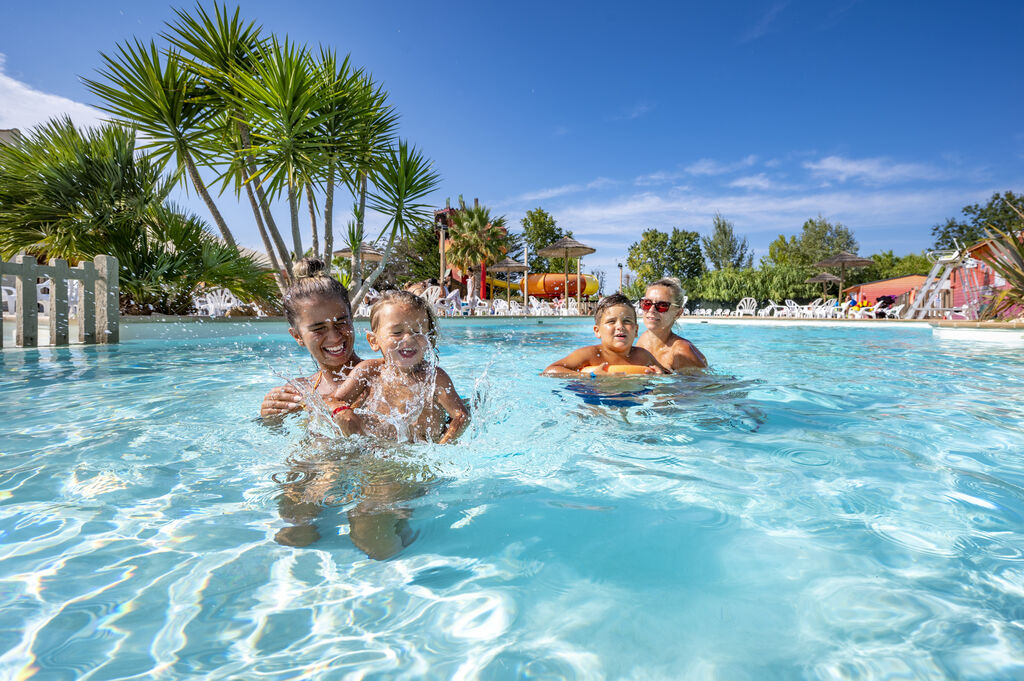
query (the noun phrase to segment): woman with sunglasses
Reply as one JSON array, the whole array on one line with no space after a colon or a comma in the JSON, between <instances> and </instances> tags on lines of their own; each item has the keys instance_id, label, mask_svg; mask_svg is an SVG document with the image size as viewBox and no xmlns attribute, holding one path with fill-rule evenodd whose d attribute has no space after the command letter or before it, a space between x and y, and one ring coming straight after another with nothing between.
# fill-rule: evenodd
<instances>
[{"instance_id":1,"label":"woman with sunglasses","mask_svg":"<svg viewBox=\"0 0 1024 681\"><path fill-rule=\"evenodd\" d=\"M658 361L661 365L673 371L688 368L704 368L708 366L706 358L691 342L673 333L673 324L683 311L684 295L678 279L666 277L655 282L648 286L644 297L639 300L639 306L647 329L638 339L637 346L648 350Z\"/></svg>"}]
</instances>

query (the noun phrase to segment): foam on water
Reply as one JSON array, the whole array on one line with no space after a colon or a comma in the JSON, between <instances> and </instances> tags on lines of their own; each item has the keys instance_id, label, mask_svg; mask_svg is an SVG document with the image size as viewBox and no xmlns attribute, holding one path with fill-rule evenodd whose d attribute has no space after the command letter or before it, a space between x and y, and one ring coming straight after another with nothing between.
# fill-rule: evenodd
<instances>
[{"instance_id":1,"label":"foam on water","mask_svg":"<svg viewBox=\"0 0 1024 681\"><path fill-rule=\"evenodd\" d=\"M444 324L439 361L474 411L470 429L455 446L336 439L327 423L309 431L305 416L269 428L253 417L264 393L281 379L312 374L309 359L282 330L243 325L219 328L227 337L169 327L165 333L196 337L128 341L119 346L4 352L0 358L5 417L0 439L0 677L113 679L184 678L633 679L984 679L1024 677L1024 462L1024 361L1014 349L932 337L927 330L703 325L685 330L714 366L708 374L610 382L568 381L537 376L549 362L594 339L588 325L483 326ZM299 549L274 540L289 527L304 539L319 538Z\"/></svg>"}]
</instances>

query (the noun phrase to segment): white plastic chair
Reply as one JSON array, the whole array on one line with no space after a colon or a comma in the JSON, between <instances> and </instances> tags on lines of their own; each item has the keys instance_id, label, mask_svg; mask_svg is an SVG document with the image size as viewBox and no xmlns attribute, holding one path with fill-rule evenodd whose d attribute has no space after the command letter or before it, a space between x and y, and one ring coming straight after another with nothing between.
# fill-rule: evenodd
<instances>
[{"instance_id":1,"label":"white plastic chair","mask_svg":"<svg viewBox=\"0 0 1024 681\"><path fill-rule=\"evenodd\" d=\"M37 299L38 311L45 314L49 315L50 289L53 281L44 281L44 282L36 284L37 292Z\"/></svg>"},{"instance_id":2,"label":"white plastic chair","mask_svg":"<svg viewBox=\"0 0 1024 681\"><path fill-rule=\"evenodd\" d=\"M510 304L503 299L496 299L493 304L493 314L498 315L508 316L510 312Z\"/></svg>"},{"instance_id":3,"label":"white plastic chair","mask_svg":"<svg viewBox=\"0 0 1024 681\"><path fill-rule=\"evenodd\" d=\"M491 301L478 298L474 307L473 308L472 313L478 316L487 316L491 314Z\"/></svg>"},{"instance_id":4,"label":"white plastic chair","mask_svg":"<svg viewBox=\"0 0 1024 681\"><path fill-rule=\"evenodd\" d=\"M567 305L565 314L569 316L579 316L579 307L576 298L568 298Z\"/></svg>"},{"instance_id":5,"label":"white plastic chair","mask_svg":"<svg viewBox=\"0 0 1024 681\"><path fill-rule=\"evenodd\" d=\"M906 304L900 304L891 308L885 309L884 313L887 319L900 319L902 311Z\"/></svg>"},{"instance_id":6,"label":"white plastic chair","mask_svg":"<svg viewBox=\"0 0 1024 681\"><path fill-rule=\"evenodd\" d=\"M510 310L511 314L517 316L525 314L524 308L522 304L517 301L510 301Z\"/></svg>"},{"instance_id":7,"label":"white plastic chair","mask_svg":"<svg viewBox=\"0 0 1024 681\"><path fill-rule=\"evenodd\" d=\"M747 315L754 316L757 306L757 300L751 297L745 297L740 301L735 310L734 315L737 316L745 316Z\"/></svg>"},{"instance_id":8,"label":"white plastic chair","mask_svg":"<svg viewBox=\"0 0 1024 681\"><path fill-rule=\"evenodd\" d=\"M231 309L241 304L239 300L229 291L225 289L213 289L206 291L204 295L196 298L193 302L200 314L212 317L223 316Z\"/></svg>"},{"instance_id":9,"label":"white plastic chair","mask_svg":"<svg viewBox=\"0 0 1024 681\"><path fill-rule=\"evenodd\" d=\"M14 314L16 311L16 288L4 286L0 288L0 292L2 292L2 300L3 310L10 314Z\"/></svg>"}]
</instances>

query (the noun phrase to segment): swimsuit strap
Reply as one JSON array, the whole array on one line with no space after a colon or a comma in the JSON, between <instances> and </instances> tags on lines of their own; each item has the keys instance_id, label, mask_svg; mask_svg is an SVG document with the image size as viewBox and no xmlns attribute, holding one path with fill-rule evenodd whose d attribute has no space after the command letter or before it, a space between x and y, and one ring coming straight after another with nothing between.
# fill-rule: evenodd
<instances>
[{"instance_id":1,"label":"swimsuit strap","mask_svg":"<svg viewBox=\"0 0 1024 681\"><path fill-rule=\"evenodd\" d=\"M315 380L312 386L311 390L315 391L323 378L324 375L323 370L319 371Z\"/></svg>"}]
</instances>

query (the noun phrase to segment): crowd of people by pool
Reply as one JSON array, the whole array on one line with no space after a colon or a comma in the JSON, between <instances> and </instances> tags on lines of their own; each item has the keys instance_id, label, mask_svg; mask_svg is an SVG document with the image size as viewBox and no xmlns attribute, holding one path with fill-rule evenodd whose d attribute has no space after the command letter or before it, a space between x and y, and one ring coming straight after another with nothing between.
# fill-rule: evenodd
<instances>
[{"instance_id":1,"label":"crowd of people by pool","mask_svg":"<svg viewBox=\"0 0 1024 681\"><path fill-rule=\"evenodd\" d=\"M436 281L421 282L422 289L384 291L371 305L368 344L380 357L364 359L356 354L352 310L347 289L328 273L324 261L308 257L295 265L296 280L283 298L290 335L309 352L319 368L313 375L271 390L261 403L260 416L272 420L308 409L309 394L319 397L344 435L360 434L395 440L449 443L459 437L469 423L470 413L448 375L436 362L437 319L424 294ZM706 368L707 359L692 343L674 333L672 326L683 310L683 292L677 279L665 278L651 284L636 305L619 292L600 299L594 315L594 331L599 343L575 350L542 370L545 375L594 379L607 375L628 373L657 375ZM640 336L637 308L641 311L646 329Z\"/></svg>"}]
</instances>

